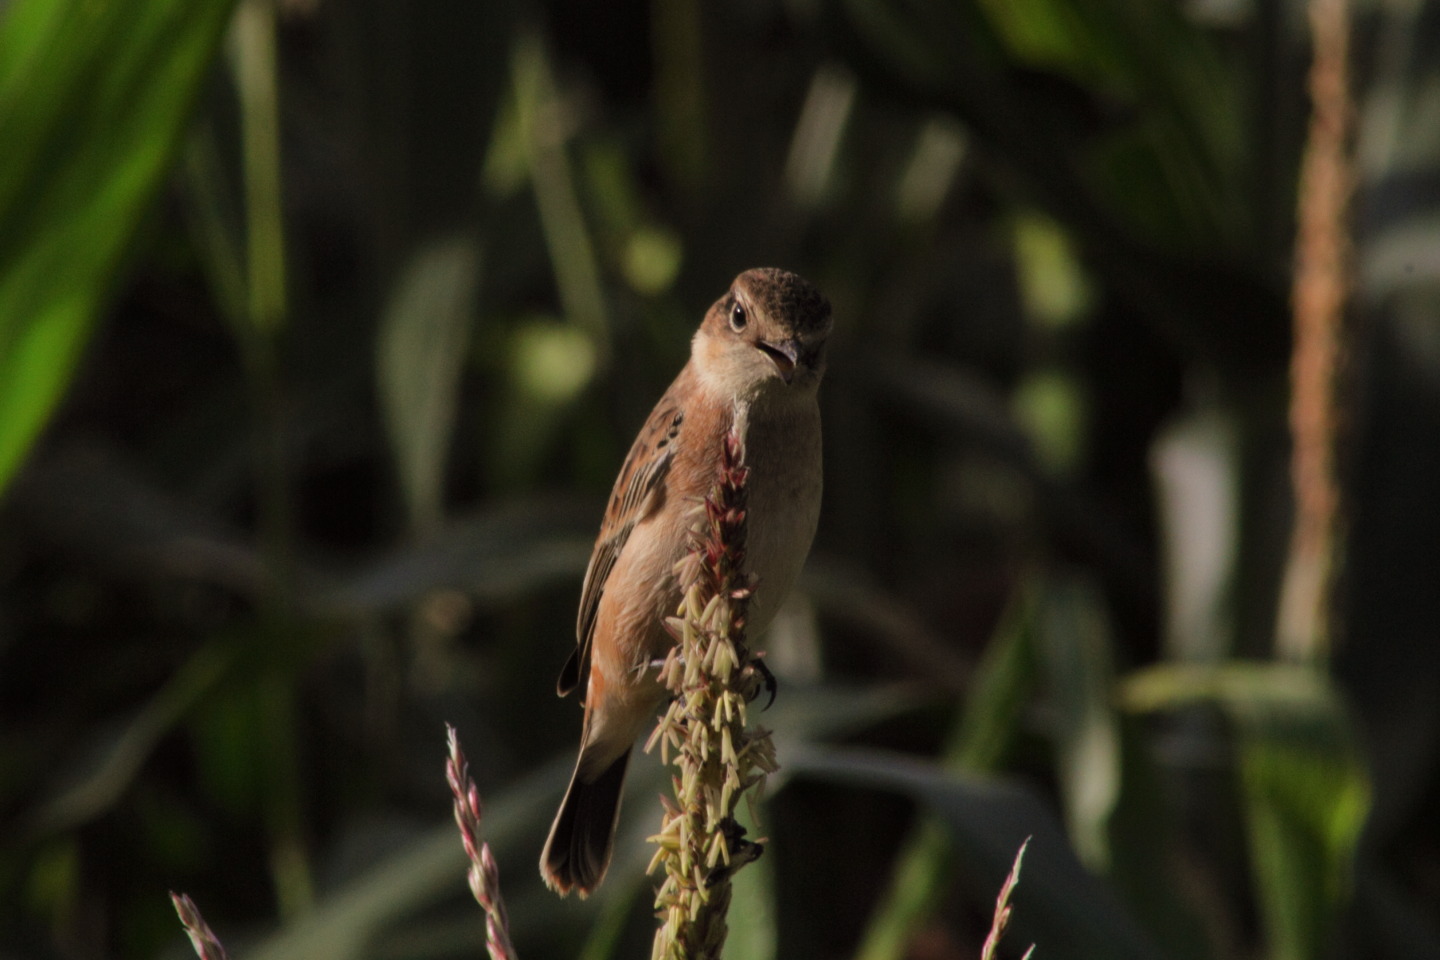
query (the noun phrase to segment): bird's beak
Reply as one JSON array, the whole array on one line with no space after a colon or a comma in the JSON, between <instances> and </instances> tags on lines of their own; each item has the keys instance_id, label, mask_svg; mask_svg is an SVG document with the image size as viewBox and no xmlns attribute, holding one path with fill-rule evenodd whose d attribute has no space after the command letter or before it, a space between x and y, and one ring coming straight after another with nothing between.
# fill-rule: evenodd
<instances>
[{"instance_id":1,"label":"bird's beak","mask_svg":"<svg viewBox=\"0 0 1440 960\"><path fill-rule=\"evenodd\" d=\"M793 340L789 340L775 343L759 340L756 344L775 364L782 378L787 384L791 382L798 360L799 345Z\"/></svg>"}]
</instances>

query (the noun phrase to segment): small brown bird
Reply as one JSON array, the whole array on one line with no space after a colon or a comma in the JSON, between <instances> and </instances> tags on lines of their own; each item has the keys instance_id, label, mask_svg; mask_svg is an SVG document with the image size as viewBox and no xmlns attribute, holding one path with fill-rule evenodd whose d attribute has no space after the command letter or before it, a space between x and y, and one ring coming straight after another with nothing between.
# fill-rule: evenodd
<instances>
[{"instance_id":1,"label":"small brown bird","mask_svg":"<svg viewBox=\"0 0 1440 960\"><path fill-rule=\"evenodd\" d=\"M746 567L759 580L747 617L752 635L764 630L791 589L809 551L818 520L822 488L820 414L816 398L832 323L829 302L801 276L767 267L743 272L707 313L693 339L690 360L660 400L637 437L618 476L584 580L577 623L577 648L561 671L556 691L563 697L586 681L581 748L574 773L541 857L541 877L558 893L588 895L601 883L610 862L625 774L633 745L667 695L655 668L675 642L662 625L681 602L673 567L689 548L688 533L696 507L718 479L724 439L734 425L742 436L748 466Z\"/></svg>"}]
</instances>

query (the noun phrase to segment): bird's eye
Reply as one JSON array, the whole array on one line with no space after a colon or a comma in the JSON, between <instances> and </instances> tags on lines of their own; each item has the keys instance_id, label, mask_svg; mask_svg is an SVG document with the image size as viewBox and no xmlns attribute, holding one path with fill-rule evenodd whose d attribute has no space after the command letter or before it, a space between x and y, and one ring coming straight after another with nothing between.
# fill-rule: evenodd
<instances>
[{"instance_id":1,"label":"bird's eye","mask_svg":"<svg viewBox=\"0 0 1440 960\"><path fill-rule=\"evenodd\" d=\"M732 306L729 320L731 328L737 333L743 331L747 325L748 319L745 309L741 304L737 303Z\"/></svg>"}]
</instances>

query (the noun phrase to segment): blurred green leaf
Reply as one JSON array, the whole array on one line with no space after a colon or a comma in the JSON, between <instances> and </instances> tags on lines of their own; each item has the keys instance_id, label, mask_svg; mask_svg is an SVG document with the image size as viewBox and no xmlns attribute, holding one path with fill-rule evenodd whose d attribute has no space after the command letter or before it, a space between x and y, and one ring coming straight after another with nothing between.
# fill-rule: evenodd
<instances>
[{"instance_id":1,"label":"blurred green leaf","mask_svg":"<svg viewBox=\"0 0 1440 960\"><path fill-rule=\"evenodd\" d=\"M591 341L581 332L571 327L541 320L521 325L516 331L512 365L517 387L538 402L557 405L571 401L588 384L595 365L595 353Z\"/></svg>"},{"instance_id":2,"label":"blurred green leaf","mask_svg":"<svg viewBox=\"0 0 1440 960\"><path fill-rule=\"evenodd\" d=\"M237 652L233 643L216 641L200 648L168 681L133 718L110 729L95 731L103 740L93 746L91 756L64 771L66 786L29 816L28 830L43 836L82 825L108 810L133 782L162 736L169 732L182 717L214 689L234 661Z\"/></svg>"},{"instance_id":3,"label":"blurred green leaf","mask_svg":"<svg viewBox=\"0 0 1440 960\"><path fill-rule=\"evenodd\" d=\"M853 74L832 64L825 64L815 71L794 131L786 164L786 180L795 201L806 208L821 209L832 195L838 158L845 130L853 111L858 85Z\"/></svg>"},{"instance_id":4,"label":"blurred green leaf","mask_svg":"<svg viewBox=\"0 0 1440 960\"><path fill-rule=\"evenodd\" d=\"M1224 955L1216 951L1215 916L1206 910L1213 907L1198 889L1195 879L1176 869L1186 854L1173 786L1160 777L1153 757L1156 746L1136 717L1126 715L1119 718L1121 778L1117 800L1106 825L1109 862L1107 876L1134 915L1170 960L1203 960Z\"/></svg>"},{"instance_id":5,"label":"blurred green leaf","mask_svg":"<svg viewBox=\"0 0 1440 960\"><path fill-rule=\"evenodd\" d=\"M1354 855L1368 803L1368 785L1359 756L1333 739L1334 732L1267 729L1247 734L1242 745L1241 760L1254 862L1272 955L1277 960L1313 960L1324 956L1334 934L1337 915L1350 893Z\"/></svg>"},{"instance_id":6,"label":"blurred green leaf","mask_svg":"<svg viewBox=\"0 0 1440 960\"><path fill-rule=\"evenodd\" d=\"M728 936L725 946L725 957L729 960L774 960L777 950L775 867L774 858L763 857L734 874ZM749 811L742 806L740 819L751 837L763 837L764 833L749 815Z\"/></svg>"},{"instance_id":7,"label":"blurred green leaf","mask_svg":"<svg viewBox=\"0 0 1440 960\"><path fill-rule=\"evenodd\" d=\"M1021 579L987 649L966 697L965 707L954 743L946 755L955 757L961 767L976 772L994 772L1013 746L1021 728L1024 712L1037 682L1037 658L1034 639L1042 581L1033 573Z\"/></svg>"},{"instance_id":8,"label":"blurred green leaf","mask_svg":"<svg viewBox=\"0 0 1440 960\"><path fill-rule=\"evenodd\" d=\"M683 259L683 245L679 237L669 230L661 227L647 226L636 230L627 243L624 256L624 273L632 288L645 295L656 296L668 291L678 275Z\"/></svg>"},{"instance_id":9,"label":"blurred green leaf","mask_svg":"<svg viewBox=\"0 0 1440 960\"><path fill-rule=\"evenodd\" d=\"M1070 238L1059 225L1049 218L1030 212L1022 212L1013 219L1014 247L1018 289L1026 319L1042 328L1059 330L1074 325L1093 305L1094 292Z\"/></svg>"},{"instance_id":10,"label":"blurred green leaf","mask_svg":"<svg viewBox=\"0 0 1440 960\"><path fill-rule=\"evenodd\" d=\"M577 585L592 550L595 511L571 500L510 501L481 512L450 520L427 536L375 560L317 596L307 609L320 616L356 618L396 612L436 589L456 589L490 602L509 601L536 588L571 577Z\"/></svg>"},{"instance_id":11,"label":"blurred green leaf","mask_svg":"<svg viewBox=\"0 0 1440 960\"><path fill-rule=\"evenodd\" d=\"M443 959L483 955L483 920L468 896L427 719L452 713L474 732L516 937L526 958L643 956L648 947L655 795L667 770L637 756L611 879L585 904L545 891L532 865L581 726L579 705L548 698L601 506L572 491L603 488L698 316L738 268L764 262L800 269L832 297L837 321L826 388L827 511L800 598L766 642L783 687L772 712L781 758L773 853L740 875L729 953L849 956L885 886L886 954L957 955L995 891L1038 797L1053 823L1028 854L1015 921L1051 923L1037 957L1087 950L1089 900L1052 924L1041 853L1066 821L1145 936L1170 960L1302 955L1427 957L1433 953L1436 712L1431 575L1436 537L1436 219L1426 191L1438 124L1426 30L1435 3L1364 10L1355 37L1370 66L1355 93L1363 203L1357 328L1356 482L1348 500L1353 598L1335 674L1365 721L1374 799L1352 910L1338 872L1366 796L1343 747L1262 714L1228 724L1217 702L1265 701L1276 715L1306 714L1313 677L1121 685L1136 702L1197 704L1163 716L1114 710L1114 666L1265 650L1273 622L1272 550L1284 547L1286 302L1297 143L1305 122L1303 21L1287 5L1117 0L826 0L781 4L451 5L254 0L187 155L189 179L134 243L136 213L68 228L69 206L135 191L100 161L136 151L90 128L154 99L107 90L174 74L132 35L177 0L0 0L1 279L53 230L64 257L29 274L102 305L72 274L97 263L112 284L132 258L138 275L42 448L11 480L0 515L0 806L17 824L0 848L0 885L18 892L0 928L0 953L150 958L183 942L159 890L184 883L226 931L279 927L289 955ZM890 819L908 800L803 778L820 727L955 767L1018 765L1035 793L938 814L921 804L909 837ZM429 238L485 237L478 322L456 349L355 335L357 317L390 322ZM0 396L20 390L11 362L28 355L63 388L72 368L29 346L43 310L0 314ZM194 652L228 637L241 659L185 709L165 702ZM25 819L78 784L92 811L48 837L27 833ZM409 351L410 418L387 422L382 350ZM1232 436L1181 437L1155 438L1187 410L1222 411ZM1002 597L1019 593L1026 616L1001 626L978 667L982 636ZM915 680L880 710L854 686L878 675ZM34 340L57 357L82 353L89 322ZM296 912L313 857L316 925ZM423 527L396 543L393 503ZM556 749L543 790L519 781ZM52 67L89 56L82 81ZM993 851L969 834L999 826Z\"/></svg>"},{"instance_id":12,"label":"blurred green leaf","mask_svg":"<svg viewBox=\"0 0 1440 960\"><path fill-rule=\"evenodd\" d=\"M703 5L695 0L673 0L655 7L653 14L651 48L656 59L655 109L660 120L660 155L668 175L693 192L703 183L706 173L715 166L708 147L712 132L707 123L707 97L705 64L706 34Z\"/></svg>"},{"instance_id":13,"label":"blurred green leaf","mask_svg":"<svg viewBox=\"0 0 1440 960\"><path fill-rule=\"evenodd\" d=\"M87 441L55 442L17 477L9 493L10 503L26 517L26 527L83 558L87 568L129 580L172 577L223 586L243 596L260 597L271 587L266 570L250 544L153 481L129 456L109 444Z\"/></svg>"},{"instance_id":14,"label":"blurred green leaf","mask_svg":"<svg viewBox=\"0 0 1440 960\"><path fill-rule=\"evenodd\" d=\"M1143 557L1112 514L1114 508L1096 502L1073 486L1062 482L1043 467L1030 439L1017 423L1000 386L973 370L932 360L918 352L904 355L880 355L868 358L865 365L871 388L888 403L899 403L984 451L1015 471L1016 481L1006 491L1015 498L1029 498L1062 529L1106 558L1106 563L1134 577L1142 575Z\"/></svg>"},{"instance_id":15,"label":"blurred green leaf","mask_svg":"<svg viewBox=\"0 0 1440 960\"><path fill-rule=\"evenodd\" d=\"M436 820L447 820L334 890L308 914L254 945L246 954L249 960L343 960L366 955L366 946L397 921L420 907L464 887L466 860L459 834L446 815L448 804L436 811ZM484 840L498 849L524 831L534 830L550 812L550 798L557 795L569 774L569 758L548 764L494 797L486 797L482 831ZM443 739L436 737L436 781L443 780ZM512 866L507 875L518 873Z\"/></svg>"},{"instance_id":16,"label":"blurred green leaf","mask_svg":"<svg viewBox=\"0 0 1440 960\"><path fill-rule=\"evenodd\" d=\"M250 816L262 808L261 794L265 787L265 745L259 733L262 724L258 717L264 706L254 694L253 684L248 682L216 690L199 704L189 728L196 760L196 780L220 809L237 818Z\"/></svg>"},{"instance_id":17,"label":"blurred green leaf","mask_svg":"<svg viewBox=\"0 0 1440 960\"><path fill-rule=\"evenodd\" d=\"M543 39L532 33L519 38L513 55L512 80L519 126L529 168L530 178L558 292L567 319L592 338L602 367L609 361L611 330L595 249L580 199L577 179L565 148L568 135L550 54Z\"/></svg>"},{"instance_id":18,"label":"blurred green leaf","mask_svg":"<svg viewBox=\"0 0 1440 960\"><path fill-rule=\"evenodd\" d=\"M604 960L616 956L625 927L637 899L644 898L648 902L653 896L653 886L637 871L631 871L629 876L617 882L608 881L583 947L575 960ZM550 913L549 909L535 912ZM551 897L550 904L556 903Z\"/></svg>"},{"instance_id":19,"label":"blurred green leaf","mask_svg":"<svg viewBox=\"0 0 1440 960\"><path fill-rule=\"evenodd\" d=\"M288 301L282 185L276 0L240 0L232 28L234 77L239 97L246 213L247 333L271 338L285 325Z\"/></svg>"},{"instance_id":20,"label":"blurred green leaf","mask_svg":"<svg viewBox=\"0 0 1440 960\"><path fill-rule=\"evenodd\" d=\"M1047 691L1056 753L1055 763L1069 836L1083 863L1112 880L1136 918L1171 958L1206 956L1207 943L1193 904L1172 881L1175 858L1174 823L1164 790L1154 774L1146 745L1124 727L1129 718L1118 714L1115 701L1116 646L1104 597L1093 580L1074 572L1049 576L1039 589L1035 619L1035 657Z\"/></svg>"},{"instance_id":21,"label":"blurred green leaf","mask_svg":"<svg viewBox=\"0 0 1440 960\"><path fill-rule=\"evenodd\" d=\"M1214 703L1220 706L1236 721L1253 724L1278 713L1315 717L1338 716L1341 709L1337 692L1323 675L1308 667L1258 662L1231 662L1218 665L1159 665L1135 671L1122 678L1119 688L1122 706L1137 712L1152 712L1196 704Z\"/></svg>"},{"instance_id":22,"label":"blurred green leaf","mask_svg":"<svg viewBox=\"0 0 1440 960\"><path fill-rule=\"evenodd\" d=\"M1198 153L1188 161L1214 164L1213 151L1220 147L1233 149L1238 134L1235 78L1220 54L1219 45L1188 19L1184 10L1167 4L1138 4L1122 0L977 0L1015 59L1034 68L1059 70L1097 90L1145 100L1164 108L1164 115L1188 130L1190 148Z\"/></svg>"},{"instance_id":23,"label":"blurred green leaf","mask_svg":"<svg viewBox=\"0 0 1440 960\"><path fill-rule=\"evenodd\" d=\"M448 804L434 815L448 822L421 835L328 893L311 912L247 950L248 960L339 960L368 955L366 947L429 905L464 891L465 859L459 835L448 819ZM495 849L502 873L502 884L518 925L540 927L581 910L606 915L612 897L631 901L653 849L644 839L659 821L659 805L652 802L668 773L656 757L637 756L630 776L615 859L603 887L583 905L546 895L539 901L529 901L546 914L521 916L514 903L528 883L539 886L538 876L525 869L554 810L574 759L568 752L485 799L482 838ZM789 735L778 743L782 763L806 741L841 735L916 707L914 692L894 687L864 690L829 688L787 689L766 719ZM443 739L436 737L436 782L443 780ZM512 849L524 852L526 859L517 861L509 857ZM609 939L595 945L596 954L605 954ZM535 838L535 848L516 842ZM430 924L428 916L415 922Z\"/></svg>"},{"instance_id":24,"label":"blurred green leaf","mask_svg":"<svg viewBox=\"0 0 1440 960\"><path fill-rule=\"evenodd\" d=\"M0 30L0 186L0 489L9 480L64 390L144 214L170 166L198 90L218 46L233 0L159 0L97 3L90 0L17 0L6 7Z\"/></svg>"},{"instance_id":25,"label":"blurred green leaf","mask_svg":"<svg viewBox=\"0 0 1440 960\"><path fill-rule=\"evenodd\" d=\"M1322 956L1333 935L1336 919L1350 892L1356 847L1369 805L1368 777L1347 712L1339 695L1324 675L1301 665L1231 663L1217 667L1161 666L1143 670L1126 679L1122 687L1125 702L1133 709L1150 711L1206 702L1217 704L1230 720L1239 743L1239 761L1259 900L1272 956L1284 960L1308 960Z\"/></svg>"},{"instance_id":26,"label":"blurred green leaf","mask_svg":"<svg viewBox=\"0 0 1440 960\"><path fill-rule=\"evenodd\" d=\"M946 769L966 768L984 773L995 769L1016 738L1024 707L1035 687L1035 661L1032 639L1036 607L1033 577L1020 588L987 647L942 760ZM887 888L876 907L855 956L861 960L891 960L904 956L917 929L934 911L951 871L951 842L947 829L933 814L910 832L892 869Z\"/></svg>"},{"instance_id":27,"label":"blurred green leaf","mask_svg":"<svg viewBox=\"0 0 1440 960\"><path fill-rule=\"evenodd\" d=\"M472 325L479 279L479 252L473 240L461 236L432 244L417 253L401 277L381 319L377 345L377 370L381 402L412 524L418 530L428 529L440 519L444 472L455 417L458 388Z\"/></svg>"},{"instance_id":28,"label":"blurred green leaf","mask_svg":"<svg viewBox=\"0 0 1440 960\"><path fill-rule=\"evenodd\" d=\"M800 586L823 613L859 627L886 656L893 656L935 684L957 690L963 689L971 672L970 662L929 627L910 604L861 568L836 563L828 556L813 556L805 566Z\"/></svg>"},{"instance_id":29,"label":"blurred green leaf","mask_svg":"<svg viewBox=\"0 0 1440 960\"><path fill-rule=\"evenodd\" d=\"M81 881L80 844L75 836L64 836L41 845L33 863L23 896L23 901L33 908L44 912L52 922L61 923L68 921L80 894Z\"/></svg>"},{"instance_id":30,"label":"blurred green leaf","mask_svg":"<svg viewBox=\"0 0 1440 960\"><path fill-rule=\"evenodd\" d=\"M1069 834L1082 861L1094 870L1104 871L1109 865L1107 826L1120 792L1121 771L1120 736L1112 698L1115 654L1102 598L1093 584L1076 577L1058 578L1046 585L1037 622L1036 652L1055 713L1054 732L1056 741L1057 761Z\"/></svg>"},{"instance_id":31,"label":"blurred green leaf","mask_svg":"<svg viewBox=\"0 0 1440 960\"><path fill-rule=\"evenodd\" d=\"M514 327L506 359L510 386L496 414L493 466L498 488L505 490L523 490L535 487L545 455L552 451L560 429L595 372L597 361L595 341L575 324L564 323L553 317L537 317L521 321Z\"/></svg>"},{"instance_id":32,"label":"blurred green leaf","mask_svg":"<svg viewBox=\"0 0 1440 960\"><path fill-rule=\"evenodd\" d=\"M1027 0L1013 19L1008 5L971 0L953 5L835 0L825 5L830 24L864 83L904 101L953 114L1001 164L995 188L1037 205L1069 231L1097 278L1120 294L1168 337L1179 339L1189 354L1243 371L1284 356L1284 305L1238 257L1252 253L1255 242L1243 137L1247 106L1220 45L1172 5L1123 3L1087 5L1068 0ZM1093 59L1093 69L1060 72L1045 57L1064 26L1090 20L1093 50L1066 50L1070 63ZM1108 85L1081 79L1095 73L1125 78L1120 90L1136 101L1117 105ZM1022 11L1044 9L1038 22Z\"/></svg>"},{"instance_id":33,"label":"blurred green leaf","mask_svg":"<svg viewBox=\"0 0 1440 960\"><path fill-rule=\"evenodd\" d=\"M912 828L887 878L888 885L873 912L855 956L859 960L897 960L907 955L914 937L932 917L945 892L952 861L950 836L943 823L932 816Z\"/></svg>"},{"instance_id":34,"label":"blurred green leaf","mask_svg":"<svg viewBox=\"0 0 1440 960\"><path fill-rule=\"evenodd\" d=\"M1046 469L1059 476L1074 474L1082 463L1085 451L1088 414L1086 401L1077 378L1062 371L1037 367L1016 386L1013 399L1017 419L1033 439L1037 458Z\"/></svg>"},{"instance_id":35,"label":"blurred green leaf","mask_svg":"<svg viewBox=\"0 0 1440 960\"><path fill-rule=\"evenodd\" d=\"M1013 863L1014 853L1027 837L1034 836L1027 855L1025 884L1012 920L1016 941L1036 942L1046 957L1121 960L1125 958L1156 958L1160 955L1105 884L1088 874L1070 849L1062 827L1037 793L1017 784L946 771L932 763L896 753L869 749L811 747L785 758L795 775L909 794L932 808L950 828L956 858L973 896L992 899Z\"/></svg>"},{"instance_id":36,"label":"blurred green leaf","mask_svg":"<svg viewBox=\"0 0 1440 960\"><path fill-rule=\"evenodd\" d=\"M965 130L949 116L938 115L927 120L919 132L912 155L903 174L895 185L895 204L897 218L902 222L916 224L928 222L941 211L943 203L956 184L958 174L965 169L969 144Z\"/></svg>"}]
</instances>

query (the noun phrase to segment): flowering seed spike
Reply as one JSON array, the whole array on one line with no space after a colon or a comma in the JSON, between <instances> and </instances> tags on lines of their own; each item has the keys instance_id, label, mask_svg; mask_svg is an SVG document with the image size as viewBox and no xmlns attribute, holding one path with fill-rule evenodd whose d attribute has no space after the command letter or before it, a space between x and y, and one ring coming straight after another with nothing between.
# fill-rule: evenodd
<instances>
[{"instance_id":1,"label":"flowering seed spike","mask_svg":"<svg viewBox=\"0 0 1440 960\"><path fill-rule=\"evenodd\" d=\"M491 960L516 960L516 954L509 934L507 913L500 889L498 866L488 845L479 840L483 808L478 789L469 773L468 763L454 727L446 724L448 753L445 775L454 799L454 815L470 865L467 875L467 881L474 897L486 914L486 947Z\"/></svg>"},{"instance_id":2,"label":"flowering seed spike","mask_svg":"<svg viewBox=\"0 0 1440 960\"><path fill-rule=\"evenodd\" d=\"M1005 880L997 897L991 928L982 948L981 960L993 960L996 948L1008 924L1012 910L1011 899L1014 890L1018 884L1022 862L1031 838L1027 837L1018 850L1011 869ZM1025 955L1024 960L1028 960L1035 949L1033 943Z\"/></svg>"},{"instance_id":3,"label":"flowering seed spike","mask_svg":"<svg viewBox=\"0 0 1440 960\"><path fill-rule=\"evenodd\" d=\"M223 946L205 921L194 901L187 895L170 892L171 900L200 960L227 960L227 954Z\"/></svg>"},{"instance_id":4,"label":"flowering seed spike","mask_svg":"<svg viewBox=\"0 0 1440 960\"><path fill-rule=\"evenodd\" d=\"M665 875L654 904L664 922L656 934L653 955L658 960L712 960L719 957L725 940L731 878L736 869L758 856L760 845L746 840L734 817L741 796L775 769L773 747L765 730L745 730L745 699L758 690L755 678L760 670L744 639L745 612L755 584L744 572L747 468L743 465L744 446L733 430L725 439L719 481L708 496L692 533L692 549L675 567L683 598L672 633L678 640L678 657L685 667L663 675L674 696L660 724L667 731L661 742L674 748L673 761L680 773L674 780L675 802L666 802L651 871L664 864Z\"/></svg>"}]
</instances>

